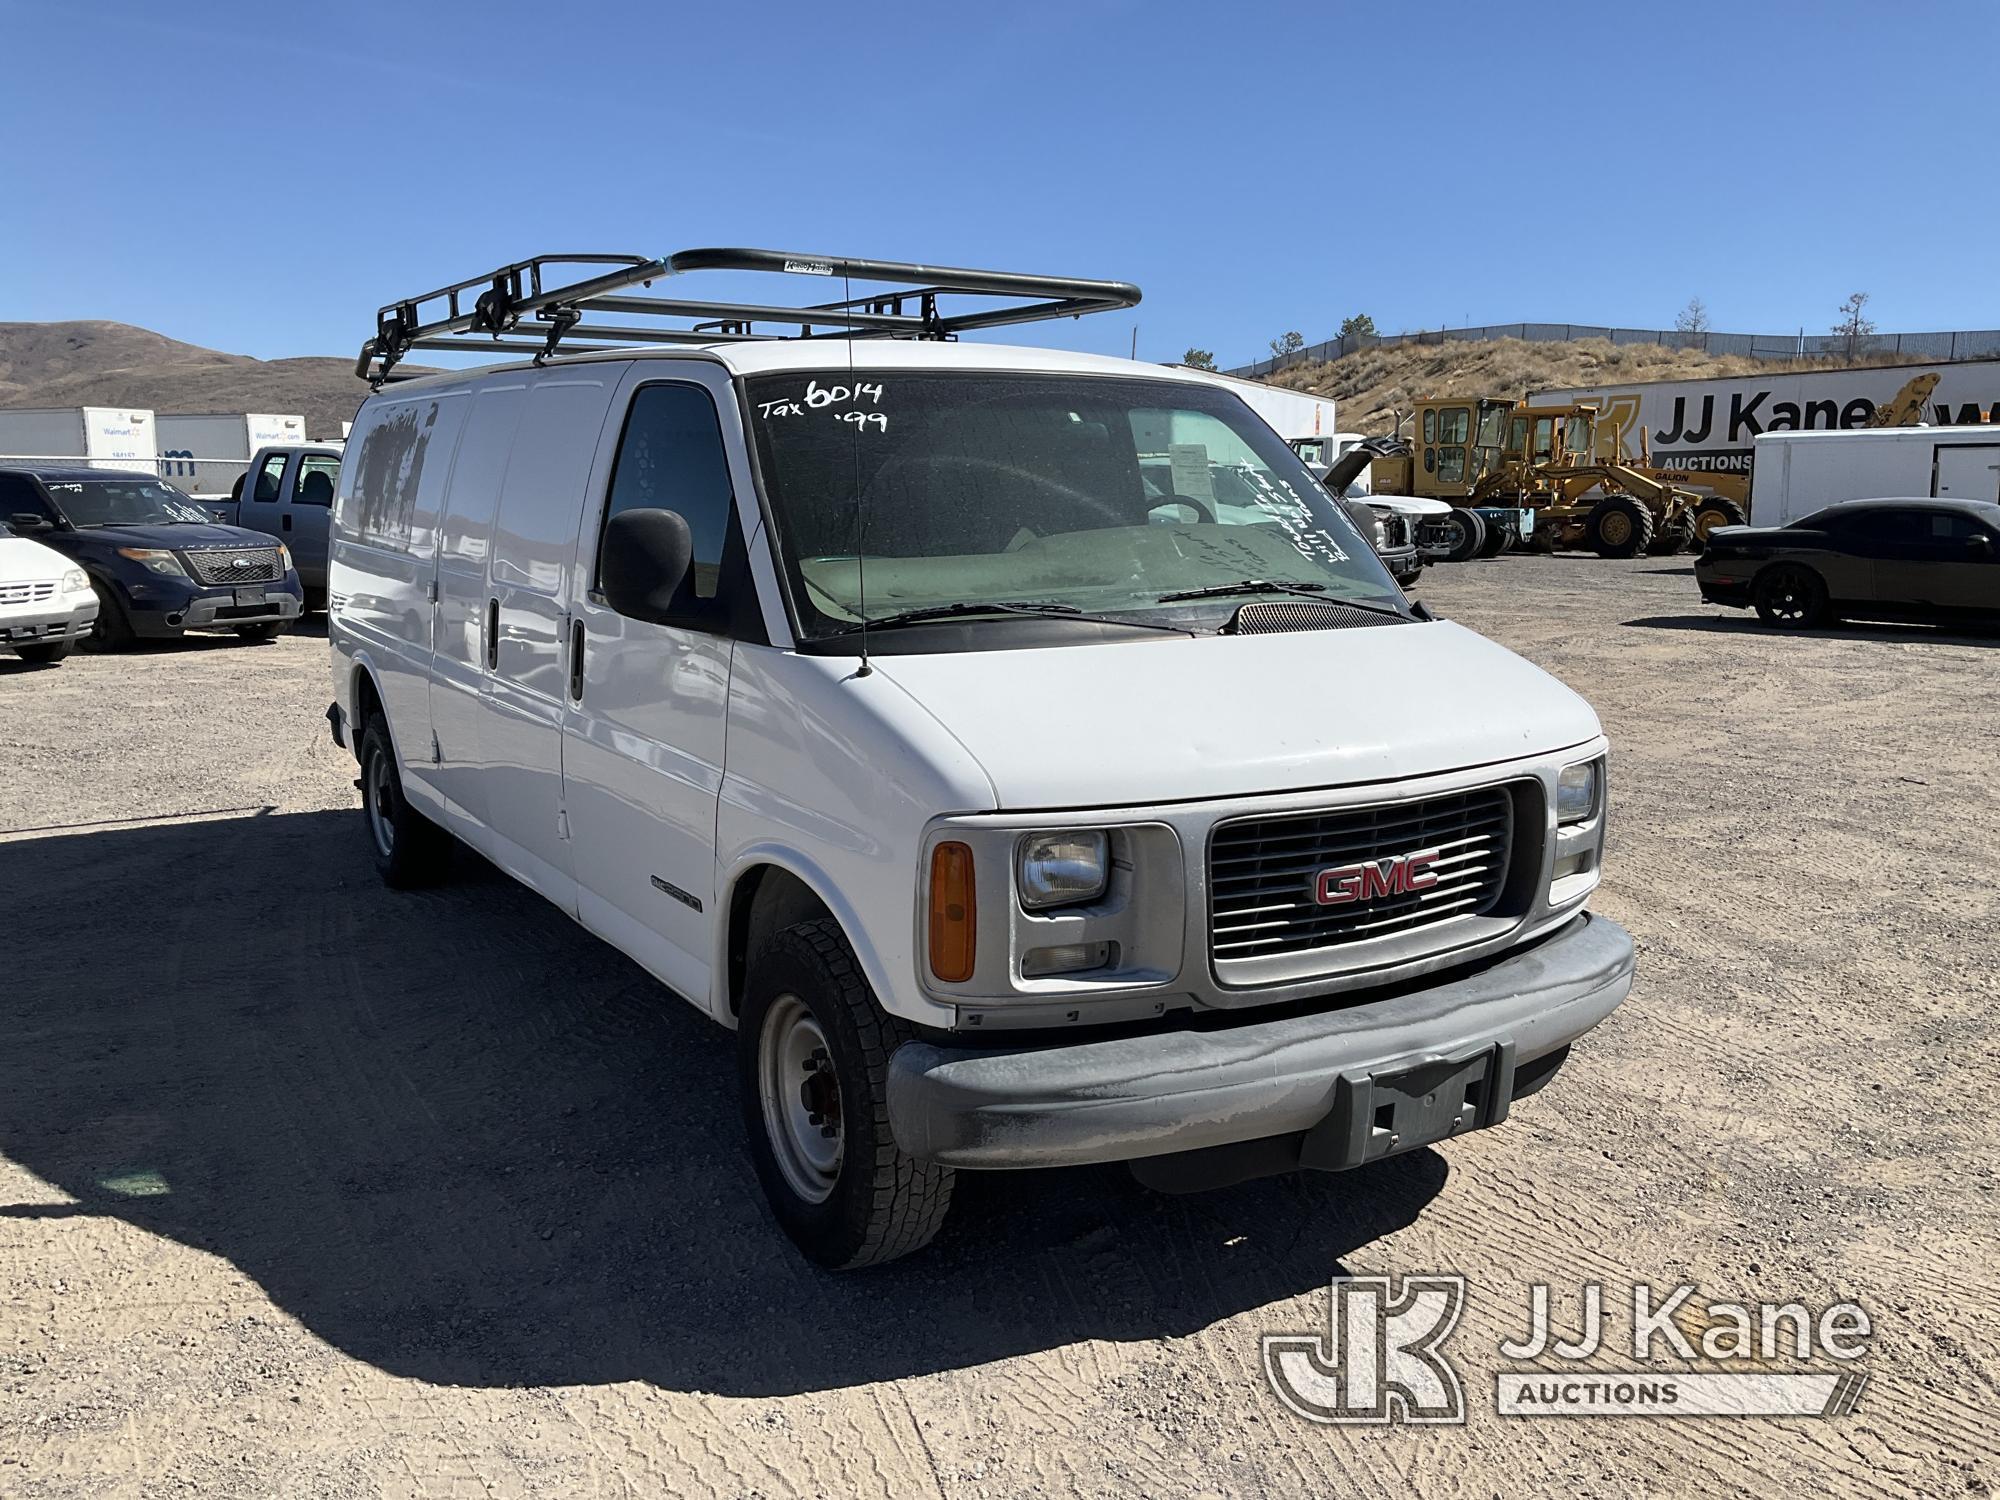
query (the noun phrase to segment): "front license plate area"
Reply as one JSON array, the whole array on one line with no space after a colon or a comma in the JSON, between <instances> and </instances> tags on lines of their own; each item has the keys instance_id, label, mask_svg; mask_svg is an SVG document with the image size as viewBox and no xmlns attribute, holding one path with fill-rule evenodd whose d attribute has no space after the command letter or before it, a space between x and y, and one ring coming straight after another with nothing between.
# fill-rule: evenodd
<instances>
[{"instance_id":1,"label":"front license plate area","mask_svg":"<svg viewBox=\"0 0 2000 1500\"><path fill-rule=\"evenodd\" d=\"M1337 1077L1333 1110L1305 1136L1301 1165L1322 1170L1345 1170L1499 1123L1508 1113L1514 1085L1514 1046L1509 1041L1475 1053L1380 1073L1347 1073Z\"/></svg>"},{"instance_id":2,"label":"front license plate area","mask_svg":"<svg viewBox=\"0 0 2000 1500\"><path fill-rule=\"evenodd\" d=\"M235 603L239 606L261 605L266 602L266 590L262 587L240 587L234 590Z\"/></svg>"}]
</instances>

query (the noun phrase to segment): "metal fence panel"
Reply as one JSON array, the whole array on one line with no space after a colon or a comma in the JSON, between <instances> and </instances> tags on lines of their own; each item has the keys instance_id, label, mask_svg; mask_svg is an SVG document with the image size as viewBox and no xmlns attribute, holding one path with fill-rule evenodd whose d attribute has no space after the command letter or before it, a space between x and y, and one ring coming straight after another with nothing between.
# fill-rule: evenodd
<instances>
[{"instance_id":1,"label":"metal fence panel","mask_svg":"<svg viewBox=\"0 0 2000 1500\"><path fill-rule=\"evenodd\" d=\"M1853 339L1837 334L1760 334L1655 330L1554 323L1519 323L1423 331L1371 338L1329 339L1283 359L1261 359L1226 372L1240 377L1261 378L1296 364L1329 361L1368 347L1428 346L1509 339L1542 342L1606 339L1615 344L1654 344L1770 361L1809 355L1828 357L1899 355L1914 361L1948 361L2000 357L2000 330L1872 334Z\"/></svg>"}]
</instances>

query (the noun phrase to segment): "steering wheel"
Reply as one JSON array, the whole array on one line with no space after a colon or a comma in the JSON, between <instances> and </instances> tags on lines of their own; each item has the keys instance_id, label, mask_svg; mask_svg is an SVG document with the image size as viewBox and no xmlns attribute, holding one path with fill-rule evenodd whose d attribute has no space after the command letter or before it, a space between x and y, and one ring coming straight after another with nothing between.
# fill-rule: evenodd
<instances>
[{"instance_id":1,"label":"steering wheel","mask_svg":"<svg viewBox=\"0 0 2000 1500\"><path fill-rule=\"evenodd\" d=\"M1218 516L1213 503L1180 494L1175 492L1155 500L1149 507L1148 514L1173 505L1183 505L1195 510L1198 516L1206 520L1210 524L1218 524Z\"/></svg>"}]
</instances>

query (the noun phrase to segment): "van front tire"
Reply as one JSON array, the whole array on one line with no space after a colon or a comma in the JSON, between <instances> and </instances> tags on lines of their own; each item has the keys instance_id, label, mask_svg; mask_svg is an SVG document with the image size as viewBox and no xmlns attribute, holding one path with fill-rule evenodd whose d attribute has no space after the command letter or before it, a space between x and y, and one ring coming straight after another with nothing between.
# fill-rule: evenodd
<instances>
[{"instance_id":1,"label":"van front tire","mask_svg":"<svg viewBox=\"0 0 2000 1500\"><path fill-rule=\"evenodd\" d=\"M935 1237L949 1208L954 1172L902 1153L889 1127L886 1082L890 1055L911 1035L906 1025L880 1009L837 922L824 917L784 928L752 960L737 1032L742 1111L753 1164L778 1223L806 1256L829 1269L851 1269L884 1263L919 1249Z\"/></svg>"},{"instance_id":2,"label":"van front tire","mask_svg":"<svg viewBox=\"0 0 2000 1500\"><path fill-rule=\"evenodd\" d=\"M394 750L379 715L369 720L360 743L361 788L365 828L378 872L387 885L401 890L439 883L448 873L452 842L450 835L415 809L403 797Z\"/></svg>"}]
</instances>

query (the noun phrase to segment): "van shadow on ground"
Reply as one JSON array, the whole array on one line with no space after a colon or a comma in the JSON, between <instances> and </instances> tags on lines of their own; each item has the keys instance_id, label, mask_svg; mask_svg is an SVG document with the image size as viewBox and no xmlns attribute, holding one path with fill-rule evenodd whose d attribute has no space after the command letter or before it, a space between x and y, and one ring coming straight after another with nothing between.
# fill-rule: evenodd
<instances>
[{"instance_id":1,"label":"van shadow on ground","mask_svg":"<svg viewBox=\"0 0 2000 1500\"><path fill-rule=\"evenodd\" d=\"M411 895L383 890L366 861L354 812L253 816L0 842L0 881L10 893L7 981L0 992L0 1151L77 1202L0 1204L0 1218L108 1215L228 1259L309 1329L349 1355L396 1374L483 1387L649 1380L668 1387L744 1395L800 1392L965 1366L1092 1338L1132 1340L1183 1333L1326 1283L1345 1255L1412 1220L1445 1184L1443 1158L1425 1151L1346 1176L1276 1179L1188 1199L1150 1195L1118 1168L962 1178L955 1220L931 1252L873 1273L830 1277L801 1261L767 1218L741 1145L732 1039L530 893L467 857L453 886Z\"/></svg>"}]
</instances>

